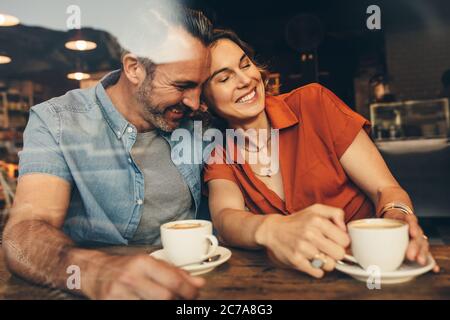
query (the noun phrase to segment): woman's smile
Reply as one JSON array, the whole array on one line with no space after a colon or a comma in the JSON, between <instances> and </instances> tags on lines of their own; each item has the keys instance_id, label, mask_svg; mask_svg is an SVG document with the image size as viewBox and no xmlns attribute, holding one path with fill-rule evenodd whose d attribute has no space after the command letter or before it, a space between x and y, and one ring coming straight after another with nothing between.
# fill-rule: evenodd
<instances>
[{"instance_id":1,"label":"woman's smile","mask_svg":"<svg viewBox=\"0 0 450 320\"><path fill-rule=\"evenodd\" d=\"M245 94L236 100L236 103L242 104L245 103L252 103L257 100L257 96L256 87L255 86L250 92Z\"/></svg>"}]
</instances>

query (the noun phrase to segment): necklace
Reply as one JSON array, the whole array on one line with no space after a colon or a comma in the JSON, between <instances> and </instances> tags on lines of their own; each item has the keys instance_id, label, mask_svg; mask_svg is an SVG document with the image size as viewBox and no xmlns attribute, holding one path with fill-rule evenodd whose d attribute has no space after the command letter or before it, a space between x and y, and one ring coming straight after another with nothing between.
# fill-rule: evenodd
<instances>
[{"instance_id":1,"label":"necklace","mask_svg":"<svg viewBox=\"0 0 450 320\"><path fill-rule=\"evenodd\" d=\"M273 173L270 167L264 167L258 172L252 169L253 173L258 176L263 177L272 177Z\"/></svg>"},{"instance_id":2,"label":"necklace","mask_svg":"<svg viewBox=\"0 0 450 320\"><path fill-rule=\"evenodd\" d=\"M269 136L266 142L263 146L258 146L260 145L255 146L255 150L249 150L247 147L245 142L244 146L244 149L248 152L252 153L256 153L260 152L260 151L265 149L270 144L271 140L271 126L269 130Z\"/></svg>"},{"instance_id":3,"label":"necklace","mask_svg":"<svg viewBox=\"0 0 450 320\"><path fill-rule=\"evenodd\" d=\"M252 153L258 153L266 148L267 148L271 141L271 126L269 126L268 133L269 131L269 136L266 142L263 146L258 146L258 145L254 148L257 150L249 150L246 145L247 144L244 144L244 148L247 152ZM263 177L270 177L274 174L273 173L270 167L264 167L258 172L252 168L253 173L258 176Z\"/></svg>"}]
</instances>

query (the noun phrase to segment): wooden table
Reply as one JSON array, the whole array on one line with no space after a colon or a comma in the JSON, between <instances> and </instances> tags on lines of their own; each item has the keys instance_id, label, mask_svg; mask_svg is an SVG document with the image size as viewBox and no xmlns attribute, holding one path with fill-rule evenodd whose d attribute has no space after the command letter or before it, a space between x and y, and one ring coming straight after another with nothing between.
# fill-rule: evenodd
<instances>
[{"instance_id":1,"label":"wooden table","mask_svg":"<svg viewBox=\"0 0 450 320\"><path fill-rule=\"evenodd\" d=\"M277 268L272 265L263 252L248 251L235 249L231 249L233 254L230 260L209 273L203 275L208 282L200 294L200 299L237 299L241 300L252 299L391 299L450 299L450 246L433 246L431 251L441 268L440 274L427 273L408 283L395 285L382 285L381 290L368 290L365 284L337 271L333 272L318 280L296 271ZM80 299L79 297L60 291L34 285L10 274L5 265L2 252L0 249L0 299ZM102 248L104 251L126 255L152 251L157 248L145 246L135 246L131 247L114 247Z\"/></svg>"}]
</instances>

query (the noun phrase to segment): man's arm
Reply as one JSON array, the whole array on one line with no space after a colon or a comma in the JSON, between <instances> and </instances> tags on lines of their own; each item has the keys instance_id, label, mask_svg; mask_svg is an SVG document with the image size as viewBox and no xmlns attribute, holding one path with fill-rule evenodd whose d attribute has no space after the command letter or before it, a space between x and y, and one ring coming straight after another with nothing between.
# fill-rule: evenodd
<instances>
[{"instance_id":1,"label":"man's arm","mask_svg":"<svg viewBox=\"0 0 450 320\"><path fill-rule=\"evenodd\" d=\"M50 286L86 296L90 298L137 299L160 299L183 298L193 299L197 296L199 287L203 285L203 279L193 278L183 271L168 264L152 258L145 254L134 256L112 256L99 251L77 248L74 242L61 231L65 219L70 199L71 189L70 184L62 178L45 174L36 173L22 176L19 180L14 203L10 216L4 231L3 248L5 252L6 263L12 272L33 282ZM74 265L79 267L80 272L81 288L70 290L66 285L68 276L67 268Z\"/></svg>"},{"instance_id":2,"label":"man's arm","mask_svg":"<svg viewBox=\"0 0 450 320\"><path fill-rule=\"evenodd\" d=\"M42 174L30 174L20 178L13 207L7 225L5 226L3 246L8 267L17 274L33 282L67 290L66 282L68 275L65 270L71 265L76 265L82 270L88 270L90 261L94 261L103 256L102 252L76 249L74 242L61 231L69 203L71 189L70 184L63 179L54 176ZM82 283L81 289L85 289L89 287L86 283ZM83 293L74 289L74 293ZM88 291L83 294L90 295Z\"/></svg>"}]
</instances>

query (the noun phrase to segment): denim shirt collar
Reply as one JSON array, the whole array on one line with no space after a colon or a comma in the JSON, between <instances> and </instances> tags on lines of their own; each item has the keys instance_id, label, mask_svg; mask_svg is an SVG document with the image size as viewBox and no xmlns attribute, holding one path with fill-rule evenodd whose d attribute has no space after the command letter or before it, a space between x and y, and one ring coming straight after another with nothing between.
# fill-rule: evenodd
<instances>
[{"instance_id":1,"label":"denim shirt collar","mask_svg":"<svg viewBox=\"0 0 450 320\"><path fill-rule=\"evenodd\" d=\"M121 74L121 69L115 70L104 76L96 86L95 90L96 96L99 102L98 103L106 121L118 139L121 139L129 123L120 113L114 106L110 98L106 92L106 88L116 83L119 79Z\"/></svg>"}]
</instances>

